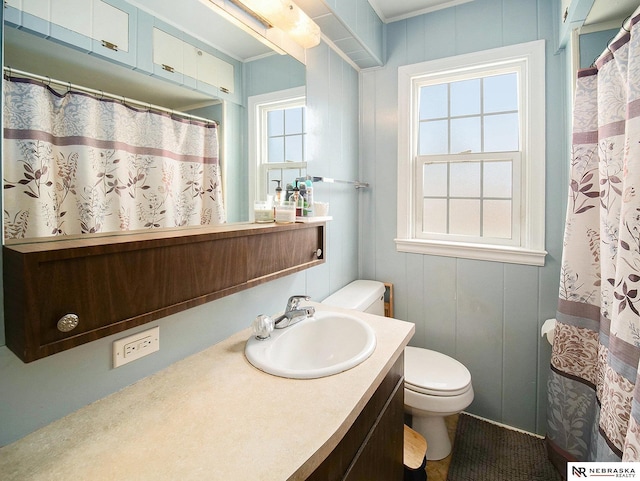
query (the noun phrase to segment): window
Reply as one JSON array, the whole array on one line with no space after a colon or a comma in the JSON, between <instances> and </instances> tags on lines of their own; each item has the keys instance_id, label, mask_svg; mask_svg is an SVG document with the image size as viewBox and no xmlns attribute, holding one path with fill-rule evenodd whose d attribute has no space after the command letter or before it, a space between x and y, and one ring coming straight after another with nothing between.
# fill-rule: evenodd
<instances>
[{"instance_id":1,"label":"window","mask_svg":"<svg viewBox=\"0 0 640 481\"><path fill-rule=\"evenodd\" d=\"M277 184L276 180L280 181L284 193L287 184L293 184L296 178L306 175L305 139L306 133L305 104L305 89L302 87L251 97L249 101L249 145L252 170L249 177L255 184L249 187L255 199L265 200L268 195L274 195Z\"/></svg>"},{"instance_id":2,"label":"window","mask_svg":"<svg viewBox=\"0 0 640 481\"><path fill-rule=\"evenodd\" d=\"M405 187L398 190L398 236L396 244L399 251L538 265L544 265L545 124L544 119L544 42L540 41L407 66L399 68L399 140L398 163L399 185Z\"/></svg>"}]
</instances>

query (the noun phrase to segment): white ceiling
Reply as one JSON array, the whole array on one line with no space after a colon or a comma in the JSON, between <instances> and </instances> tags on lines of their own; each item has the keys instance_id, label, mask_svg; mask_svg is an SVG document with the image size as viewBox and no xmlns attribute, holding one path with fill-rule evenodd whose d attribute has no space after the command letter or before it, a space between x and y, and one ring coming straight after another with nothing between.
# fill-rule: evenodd
<instances>
[{"instance_id":1,"label":"white ceiling","mask_svg":"<svg viewBox=\"0 0 640 481\"><path fill-rule=\"evenodd\" d=\"M376 11L381 19L386 23L408 18L437 10L454 6L474 0L369 0L369 2ZM640 0L595 0L587 19L584 25L590 25L614 21L622 20L632 13L637 8L640 6Z\"/></svg>"},{"instance_id":2,"label":"white ceiling","mask_svg":"<svg viewBox=\"0 0 640 481\"><path fill-rule=\"evenodd\" d=\"M383 22L387 23L408 18L437 10L454 6L469 2L474 0L369 0L369 2Z\"/></svg>"},{"instance_id":3,"label":"white ceiling","mask_svg":"<svg viewBox=\"0 0 640 481\"><path fill-rule=\"evenodd\" d=\"M609 22L616 22L621 21L634 12L636 8L640 5L640 0L596 0L593 5L585 22L585 25L591 25Z\"/></svg>"}]
</instances>

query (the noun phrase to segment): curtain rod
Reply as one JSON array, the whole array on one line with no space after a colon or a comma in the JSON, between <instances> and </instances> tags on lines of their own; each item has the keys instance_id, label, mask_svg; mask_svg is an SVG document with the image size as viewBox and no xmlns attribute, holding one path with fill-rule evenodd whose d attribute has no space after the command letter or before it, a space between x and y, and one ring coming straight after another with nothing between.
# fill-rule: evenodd
<instances>
[{"instance_id":1,"label":"curtain rod","mask_svg":"<svg viewBox=\"0 0 640 481\"><path fill-rule=\"evenodd\" d=\"M169 114L172 116L177 116L210 124L220 125L218 121L201 117L155 105L98 90L58 80L24 71L18 70L4 65L3 69L10 79L13 75L25 77L42 82L48 86L54 84L68 89L90 94L101 99L106 98L118 101L130 105L158 111Z\"/></svg>"}]
</instances>

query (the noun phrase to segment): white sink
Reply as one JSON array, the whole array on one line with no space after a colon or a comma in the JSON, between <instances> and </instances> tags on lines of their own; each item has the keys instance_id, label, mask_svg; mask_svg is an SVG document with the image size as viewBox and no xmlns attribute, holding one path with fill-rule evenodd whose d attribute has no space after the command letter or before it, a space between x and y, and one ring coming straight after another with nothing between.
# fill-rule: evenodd
<instances>
[{"instance_id":1,"label":"white sink","mask_svg":"<svg viewBox=\"0 0 640 481\"><path fill-rule=\"evenodd\" d=\"M309 379L330 376L354 367L366 360L375 351L376 341L375 333L371 327L356 316L330 311L317 311L313 317L299 322L287 328L274 330L269 339L259 340L253 336L246 342L245 355L249 362L257 368L270 374L282 377L300 379Z\"/></svg>"}]
</instances>

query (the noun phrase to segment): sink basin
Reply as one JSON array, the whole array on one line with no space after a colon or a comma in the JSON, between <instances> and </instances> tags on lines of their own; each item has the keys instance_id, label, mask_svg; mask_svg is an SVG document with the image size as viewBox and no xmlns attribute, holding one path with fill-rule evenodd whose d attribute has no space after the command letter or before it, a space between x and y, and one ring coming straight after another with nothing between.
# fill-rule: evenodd
<instances>
[{"instance_id":1,"label":"sink basin","mask_svg":"<svg viewBox=\"0 0 640 481\"><path fill-rule=\"evenodd\" d=\"M286 328L273 330L270 338L260 341L253 336L246 342L245 355L249 362L257 368L270 374L282 377L300 379L310 379L333 375L354 367L366 360L375 351L376 341L375 333L371 327L356 316L329 311L316 311L315 316Z\"/></svg>"}]
</instances>

